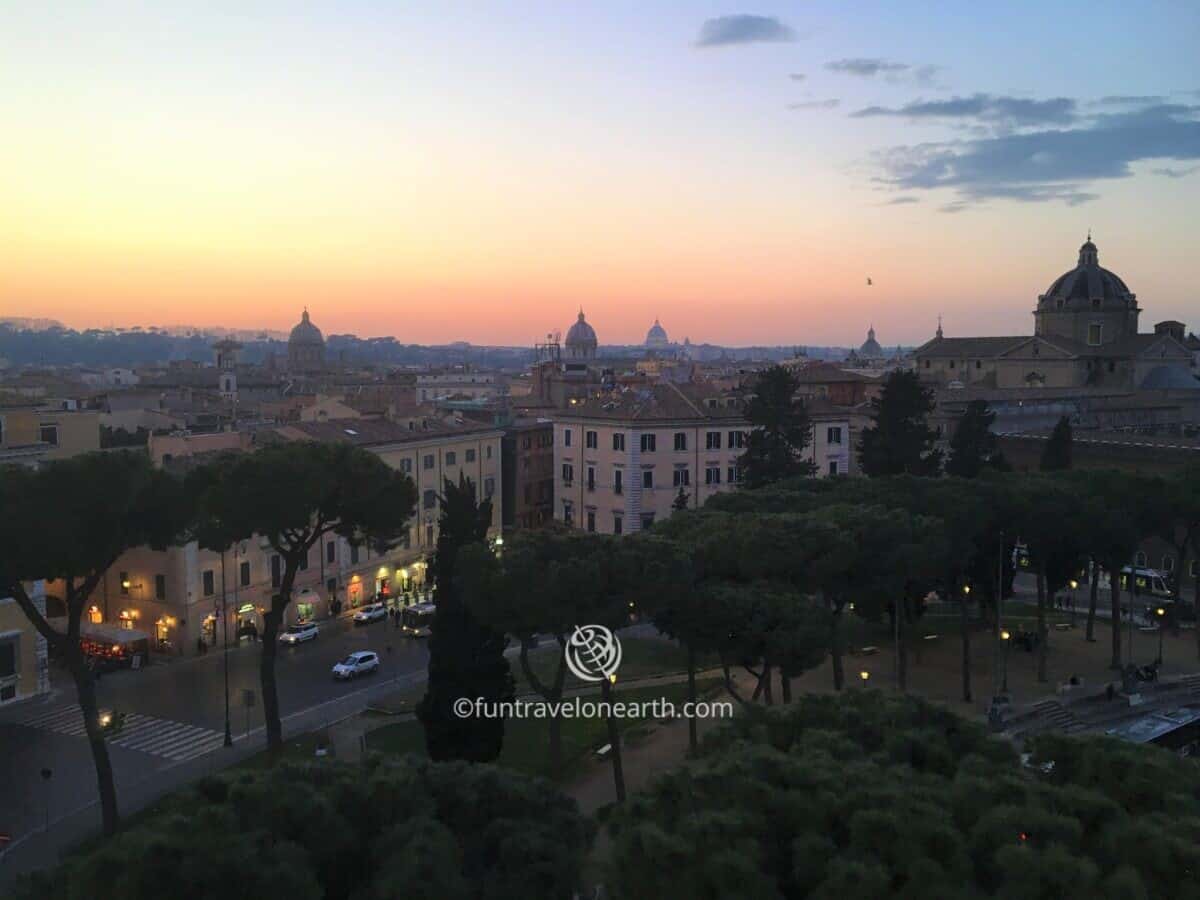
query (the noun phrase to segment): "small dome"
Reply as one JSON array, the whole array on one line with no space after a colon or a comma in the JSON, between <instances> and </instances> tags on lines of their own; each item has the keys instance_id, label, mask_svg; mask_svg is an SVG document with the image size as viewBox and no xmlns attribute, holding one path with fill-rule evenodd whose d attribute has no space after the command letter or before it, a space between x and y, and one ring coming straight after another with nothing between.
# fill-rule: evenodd
<instances>
[{"instance_id":1,"label":"small dome","mask_svg":"<svg viewBox=\"0 0 1200 900\"><path fill-rule=\"evenodd\" d=\"M654 323L647 333L645 344L648 347L665 347L669 345L669 341L668 336L665 330L661 325L657 317Z\"/></svg>"},{"instance_id":2,"label":"small dome","mask_svg":"<svg viewBox=\"0 0 1200 900\"><path fill-rule=\"evenodd\" d=\"M867 335L867 339L860 347L858 351L858 356L869 358L876 358L884 356L884 352L880 344L877 342L873 325L869 329Z\"/></svg>"},{"instance_id":3,"label":"small dome","mask_svg":"<svg viewBox=\"0 0 1200 900\"><path fill-rule=\"evenodd\" d=\"M302 319L292 330L289 337L288 345L324 345L323 335L319 328L312 324L307 309L302 312Z\"/></svg>"},{"instance_id":4,"label":"small dome","mask_svg":"<svg viewBox=\"0 0 1200 900\"><path fill-rule=\"evenodd\" d=\"M1132 309L1136 306L1134 296L1122 279L1112 272L1099 266L1097 246L1089 238L1080 248L1077 267L1059 276L1039 299L1039 309L1065 309L1085 307L1097 308L1097 301L1105 309Z\"/></svg>"},{"instance_id":5,"label":"small dome","mask_svg":"<svg viewBox=\"0 0 1200 900\"><path fill-rule=\"evenodd\" d=\"M594 349L597 344L597 337L593 328L586 322L584 313L581 308L577 320L567 332L565 343L567 347L590 345Z\"/></svg>"}]
</instances>

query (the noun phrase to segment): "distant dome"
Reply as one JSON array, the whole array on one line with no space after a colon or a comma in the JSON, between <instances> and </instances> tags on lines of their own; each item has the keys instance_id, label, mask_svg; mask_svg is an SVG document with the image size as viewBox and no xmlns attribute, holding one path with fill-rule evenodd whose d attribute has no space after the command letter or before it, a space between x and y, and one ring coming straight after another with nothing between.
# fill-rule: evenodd
<instances>
[{"instance_id":1,"label":"distant dome","mask_svg":"<svg viewBox=\"0 0 1200 900\"><path fill-rule=\"evenodd\" d=\"M308 310L304 309L301 320L291 331L288 342L288 371L300 373L314 373L323 370L325 361L325 344L322 333L310 320Z\"/></svg>"},{"instance_id":2,"label":"distant dome","mask_svg":"<svg viewBox=\"0 0 1200 900\"><path fill-rule=\"evenodd\" d=\"M595 356L598 344L596 333L590 324L586 322L584 313L581 308L577 320L568 331L565 340L565 346L568 358L591 358Z\"/></svg>"},{"instance_id":3,"label":"distant dome","mask_svg":"<svg viewBox=\"0 0 1200 900\"><path fill-rule=\"evenodd\" d=\"M1071 309L1089 309L1126 310L1136 308L1135 297L1120 277L1098 265L1098 250L1090 238L1080 247L1077 266L1056 279L1039 299L1038 310Z\"/></svg>"},{"instance_id":4,"label":"distant dome","mask_svg":"<svg viewBox=\"0 0 1200 900\"><path fill-rule=\"evenodd\" d=\"M667 333L656 317L654 324L647 333L645 341L645 346L649 348L665 348L669 346L669 341Z\"/></svg>"},{"instance_id":5,"label":"distant dome","mask_svg":"<svg viewBox=\"0 0 1200 900\"><path fill-rule=\"evenodd\" d=\"M884 356L884 352L881 346L876 340L875 332L872 325L869 329L867 335L867 339L860 347L858 351L858 356L866 358L876 358Z\"/></svg>"}]
</instances>

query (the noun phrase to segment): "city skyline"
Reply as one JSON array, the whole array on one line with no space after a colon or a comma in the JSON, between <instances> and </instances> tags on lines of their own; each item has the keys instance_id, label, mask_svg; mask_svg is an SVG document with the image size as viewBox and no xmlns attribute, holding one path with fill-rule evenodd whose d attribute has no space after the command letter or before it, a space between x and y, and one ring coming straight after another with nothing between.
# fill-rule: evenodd
<instances>
[{"instance_id":1,"label":"city skyline","mask_svg":"<svg viewBox=\"0 0 1200 900\"><path fill-rule=\"evenodd\" d=\"M403 343L525 345L569 326L581 304L604 344L639 344L657 315L673 339L732 345L857 345L872 322L884 345L917 345L932 337L940 313L948 335L1030 333L1038 294L1071 265L1090 227L1105 265L1125 278L1151 322L1178 318L1190 328L1189 217L1200 191L1200 83L1186 42L1200 16L1183 4L1153 3L1153 14L1112 2L928 11L920 4L761 4L752 11L706 4L573 10L523 3L518 14L456 6L396 11L354 2L297 16L277 6L180 11L15 4L0 12L7 45L0 68L0 97L24 125L23 140L4 147L6 204L0 211L0 315L54 318L78 328L190 321L201 327L290 329L306 305L327 334L393 335ZM1087 46L1107 64L1089 71L1059 45Z\"/></svg>"}]
</instances>

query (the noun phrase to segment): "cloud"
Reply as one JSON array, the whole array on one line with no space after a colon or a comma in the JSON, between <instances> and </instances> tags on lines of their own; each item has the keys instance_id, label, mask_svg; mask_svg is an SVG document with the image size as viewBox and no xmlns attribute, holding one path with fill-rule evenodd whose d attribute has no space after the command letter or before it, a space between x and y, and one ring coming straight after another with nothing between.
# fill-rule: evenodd
<instances>
[{"instance_id":1,"label":"cloud","mask_svg":"<svg viewBox=\"0 0 1200 900\"><path fill-rule=\"evenodd\" d=\"M862 77L874 77L880 74L897 73L906 71L911 68L908 64L893 62L877 58L847 58L826 63L825 68L830 71Z\"/></svg>"},{"instance_id":2,"label":"cloud","mask_svg":"<svg viewBox=\"0 0 1200 900\"><path fill-rule=\"evenodd\" d=\"M863 108L850 115L856 118L881 117L887 116L911 119L971 120L1006 127L1017 127L1056 124L1069 124L1076 120L1076 100L1066 98L1040 100L977 93L970 96L931 101L918 100L897 108L874 106Z\"/></svg>"},{"instance_id":3,"label":"cloud","mask_svg":"<svg viewBox=\"0 0 1200 900\"><path fill-rule=\"evenodd\" d=\"M1183 178L1200 171L1200 165L1179 169L1175 169L1167 167L1159 168L1155 168L1151 170L1152 174L1174 179Z\"/></svg>"},{"instance_id":4,"label":"cloud","mask_svg":"<svg viewBox=\"0 0 1200 900\"><path fill-rule=\"evenodd\" d=\"M1168 102L1166 97L1158 95L1108 95L1095 101L1090 105L1097 106L1149 106L1162 104Z\"/></svg>"},{"instance_id":5,"label":"cloud","mask_svg":"<svg viewBox=\"0 0 1200 900\"><path fill-rule=\"evenodd\" d=\"M895 84L907 83L925 87L936 87L936 75L942 70L940 66L926 64L917 66L878 58L847 58L826 63L825 68L831 72L865 78L873 78L880 76L887 82Z\"/></svg>"},{"instance_id":6,"label":"cloud","mask_svg":"<svg viewBox=\"0 0 1200 900\"><path fill-rule=\"evenodd\" d=\"M803 73L790 73L788 77L790 80L799 82L805 80L807 76Z\"/></svg>"},{"instance_id":7,"label":"cloud","mask_svg":"<svg viewBox=\"0 0 1200 900\"><path fill-rule=\"evenodd\" d=\"M797 40L797 35L794 30L776 18L745 14L738 14L713 18L704 22L695 43L696 47L713 47L762 42L787 42Z\"/></svg>"},{"instance_id":8,"label":"cloud","mask_svg":"<svg viewBox=\"0 0 1200 900\"><path fill-rule=\"evenodd\" d=\"M831 109L836 108L840 105L840 100L836 98L828 98L830 99L794 102L787 105L789 109L796 110Z\"/></svg>"},{"instance_id":9,"label":"cloud","mask_svg":"<svg viewBox=\"0 0 1200 900\"><path fill-rule=\"evenodd\" d=\"M882 204L887 206L896 205L900 205L915 204L920 202L919 198L907 195L901 195L891 199Z\"/></svg>"},{"instance_id":10,"label":"cloud","mask_svg":"<svg viewBox=\"0 0 1200 900\"><path fill-rule=\"evenodd\" d=\"M1146 160L1200 160L1200 106L1167 104L1126 112L1097 115L1070 128L1050 128L969 139L888 148L876 154L875 162L880 171L877 181L902 192L950 189L958 194L954 204L968 204L998 197L1032 203L1055 201L1073 205L1085 203L1098 196L1086 188L1095 182L1131 176L1133 163Z\"/></svg>"}]
</instances>

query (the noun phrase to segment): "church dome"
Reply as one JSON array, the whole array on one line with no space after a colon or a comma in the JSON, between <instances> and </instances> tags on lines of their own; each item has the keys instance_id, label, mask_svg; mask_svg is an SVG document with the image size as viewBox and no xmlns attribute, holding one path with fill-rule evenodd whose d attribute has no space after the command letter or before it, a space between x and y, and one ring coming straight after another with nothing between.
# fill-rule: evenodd
<instances>
[{"instance_id":1,"label":"church dome","mask_svg":"<svg viewBox=\"0 0 1200 900\"><path fill-rule=\"evenodd\" d=\"M1135 297L1121 278L1112 272L1099 266L1097 246L1089 238L1080 248L1077 266L1056 279L1039 299L1039 310L1070 309L1136 309Z\"/></svg>"},{"instance_id":2,"label":"church dome","mask_svg":"<svg viewBox=\"0 0 1200 900\"><path fill-rule=\"evenodd\" d=\"M653 348L656 347L665 347L669 345L668 335L656 317L654 323L647 333L645 341L645 346Z\"/></svg>"},{"instance_id":3,"label":"church dome","mask_svg":"<svg viewBox=\"0 0 1200 900\"><path fill-rule=\"evenodd\" d=\"M323 335L319 328L311 322L307 308L302 312L302 320L292 329L288 341L289 345L324 345Z\"/></svg>"},{"instance_id":4,"label":"church dome","mask_svg":"<svg viewBox=\"0 0 1200 900\"><path fill-rule=\"evenodd\" d=\"M859 347L858 354L860 357L871 358L876 358L884 356L884 352L880 344L877 342L873 325L868 329L867 340Z\"/></svg>"},{"instance_id":5,"label":"church dome","mask_svg":"<svg viewBox=\"0 0 1200 900\"><path fill-rule=\"evenodd\" d=\"M567 332L565 344L568 348L590 346L593 350L597 345L597 336L591 325L586 322L584 313L581 308L577 320Z\"/></svg>"}]
</instances>

